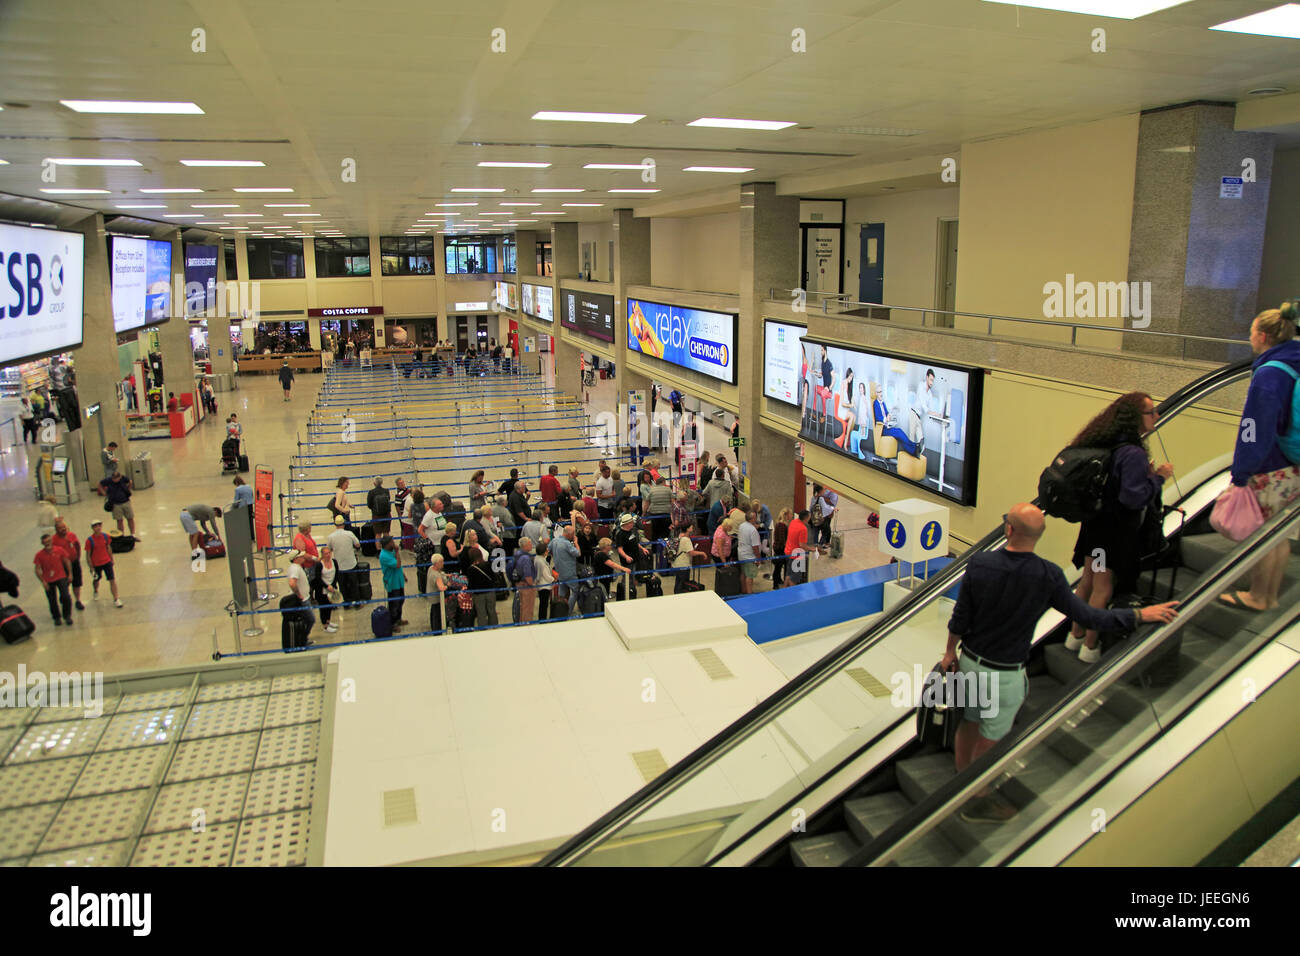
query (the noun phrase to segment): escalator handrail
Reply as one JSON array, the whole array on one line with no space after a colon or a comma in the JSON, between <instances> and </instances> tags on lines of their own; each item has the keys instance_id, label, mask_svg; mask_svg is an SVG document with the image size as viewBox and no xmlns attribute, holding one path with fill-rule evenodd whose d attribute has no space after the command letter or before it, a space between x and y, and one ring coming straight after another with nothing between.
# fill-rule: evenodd
<instances>
[{"instance_id":1,"label":"escalator handrail","mask_svg":"<svg viewBox=\"0 0 1300 956\"><path fill-rule=\"evenodd\" d=\"M1238 567L1254 554L1261 558L1272 546L1285 541L1294 526L1300 523L1300 500L1280 511L1212 566L1180 602L1180 615L1168 624L1158 625L1123 651L1082 673L1068 685L1058 701L1036 717L1021 732L1002 741L986 755L921 801L882 833L841 865L848 867L872 865L913 845L979 790L1000 776L1014 760L1035 746L1074 713L1087 698L1100 696L1138 667L1150 656L1161 651L1176 632L1193 620L1198 612L1217 601L1220 593L1245 572ZM1196 701L1184 701L1179 708L1179 715L1186 712ZM1057 809L1055 816L1068 812L1070 806ZM1197 701L1213 688L1204 688ZM1036 834L1045 822L1039 819ZM1261 633L1261 642L1269 639Z\"/></svg>"},{"instance_id":2,"label":"escalator handrail","mask_svg":"<svg viewBox=\"0 0 1300 956\"><path fill-rule=\"evenodd\" d=\"M1004 542L1003 526L999 525L895 606L722 729L664 772L546 855L536 866L561 866L580 858L587 850L635 816L638 809L651 804L722 757L776 713L784 710L835 676L847 664L893 632L934 597L943 594L961 579L972 556L996 548ZM1249 374L1251 360L1240 360L1211 371L1175 392L1156 407L1160 414L1156 429L1196 401Z\"/></svg>"}]
</instances>

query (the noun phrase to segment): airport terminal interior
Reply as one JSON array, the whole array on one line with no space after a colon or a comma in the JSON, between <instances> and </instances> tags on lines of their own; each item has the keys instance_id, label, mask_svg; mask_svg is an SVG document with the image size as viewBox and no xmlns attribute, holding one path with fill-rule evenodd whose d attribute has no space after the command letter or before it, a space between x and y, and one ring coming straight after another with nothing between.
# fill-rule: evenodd
<instances>
[{"instance_id":1,"label":"airport terminal interior","mask_svg":"<svg viewBox=\"0 0 1300 956\"><path fill-rule=\"evenodd\" d=\"M0 864L12 866L1292 866L1300 862L1300 223L1300 4L1261 0L827 0L644 5L630 0L387 4L373 11L301 0L12 2L0 8Z\"/></svg>"}]
</instances>

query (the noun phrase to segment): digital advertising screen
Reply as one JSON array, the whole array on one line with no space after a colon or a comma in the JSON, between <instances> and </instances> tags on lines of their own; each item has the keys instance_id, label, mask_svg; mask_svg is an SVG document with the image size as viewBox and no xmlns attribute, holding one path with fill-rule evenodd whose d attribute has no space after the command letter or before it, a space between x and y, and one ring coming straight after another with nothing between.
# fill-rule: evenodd
<instances>
[{"instance_id":1,"label":"digital advertising screen","mask_svg":"<svg viewBox=\"0 0 1300 956\"><path fill-rule=\"evenodd\" d=\"M863 350L803 337L799 362L800 375L795 404L803 410L799 437L965 505L975 504L984 370L923 361L896 354Z\"/></svg>"},{"instance_id":2,"label":"digital advertising screen","mask_svg":"<svg viewBox=\"0 0 1300 956\"><path fill-rule=\"evenodd\" d=\"M512 311L519 310L517 286L513 283L497 281L495 285L495 300L498 308Z\"/></svg>"},{"instance_id":3,"label":"digital advertising screen","mask_svg":"<svg viewBox=\"0 0 1300 956\"><path fill-rule=\"evenodd\" d=\"M642 353L732 384L736 382L735 344L738 315L664 304L628 298L627 303L627 339L629 348Z\"/></svg>"},{"instance_id":4,"label":"digital advertising screen","mask_svg":"<svg viewBox=\"0 0 1300 956\"><path fill-rule=\"evenodd\" d=\"M532 315L535 314L534 296L533 291L535 287L526 283L522 285L522 311L526 314Z\"/></svg>"},{"instance_id":5,"label":"digital advertising screen","mask_svg":"<svg viewBox=\"0 0 1300 956\"><path fill-rule=\"evenodd\" d=\"M186 318L199 316L205 311L209 300L215 303L217 274L217 257L220 251L216 245L184 245L185 265Z\"/></svg>"},{"instance_id":6,"label":"digital advertising screen","mask_svg":"<svg viewBox=\"0 0 1300 956\"><path fill-rule=\"evenodd\" d=\"M764 319L764 394L769 398L794 406L798 406L802 361L801 337L806 334L806 327L771 319Z\"/></svg>"},{"instance_id":7,"label":"digital advertising screen","mask_svg":"<svg viewBox=\"0 0 1300 956\"><path fill-rule=\"evenodd\" d=\"M171 306L171 242L123 236L111 236L110 261L113 312L115 331L124 332L163 322L169 318Z\"/></svg>"},{"instance_id":8,"label":"digital advertising screen","mask_svg":"<svg viewBox=\"0 0 1300 956\"><path fill-rule=\"evenodd\" d=\"M84 238L83 234L0 223L0 261L5 267L0 280L0 365L66 351L81 345L83 335L83 290Z\"/></svg>"},{"instance_id":9,"label":"digital advertising screen","mask_svg":"<svg viewBox=\"0 0 1300 956\"><path fill-rule=\"evenodd\" d=\"M553 291L550 286L534 285L523 283L523 305L522 312L547 322L553 322Z\"/></svg>"},{"instance_id":10,"label":"digital advertising screen","mask_svg":"<svg viewBox=\"0 0 1300 956\"><path fill-rule=\"evenodd\" d=\"M563 289L561 293L562 306L560 320L562 326L591 336L611 344L615 341L613 322L614 297L610 295Z\"/></svg>"}]
</instances>

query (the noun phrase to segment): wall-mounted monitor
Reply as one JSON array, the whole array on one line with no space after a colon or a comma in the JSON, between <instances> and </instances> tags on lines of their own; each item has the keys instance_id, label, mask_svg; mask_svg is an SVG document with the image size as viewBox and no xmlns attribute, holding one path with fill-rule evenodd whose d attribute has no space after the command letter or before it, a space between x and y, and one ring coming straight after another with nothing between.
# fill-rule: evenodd
<instances>
[{"instance_id":1,"label":"wall-mounted monitor","mask_svg":"<svg viewBox=\"0 0 1300 956\"><path fill-rule=\"evenodd\" d=\"M562 303L560 321L562 326L585 334L611 344L615 341L613 322L614 296L604 294L562 289L561 294Z\"/></svg>"},{"instance_id":2,"label":"wall-mounted monitor","mask_svg":"<svg viewBox=\"0 0 1300 956\"><path fill-rule=\"evenodd\" d=\"M736 381L735 347L738 319L736 313L723 313L628 298L627 303L627 348L732 384Z\"/></svg>"},{"instance_id":3,"label":"wall-mounted monitor","mask_svg":"<svg viewBox=\"0 0 1300 956\"><path fill-rule=\"evenodd\" d=\"M81 345L83 334L84 235L77 233L0 223L0 294L0 365L67 351Z\"/></svg>"},{"instance_id":4,"label":"wall-mounted monitor","mask_svg":"<svg viewBox=\"0 0 1300 956\"><path fill-rule=\"evenodd\" d=\"M220 250L216 245L188 245L184 246L185 269L185 297L187 318L196 317L206 311L207 303L216 301L217 259Z\"/></svg>"},{"instance_id":5,"label":"wall-mounted monitor","mask_svg":"<svg viewBox=\"0 0 1300 956\"><path fill-rule=\"evenodd\" d=\"M763 386L766 397L794 406L799 404L802 361L801 339L806 333L806 326L794 324L772 319L764 319L764 375Z\"/></svg>"},{"instance_id":6,"label":"wall-mounted monitor","mask_svg":"<svg viewBox=\"0 0 1300 956\"><path fill-rule=\"evenodd\" d=\"M553 289L549 286L523 283L523 312L534 317L546 322L553 322Z\"/></svg>"},{"instance_id":7,"label":"wall-mounted monitor","mask_svg":"<svg viewBox=\"0 0 1300 956\"><path fill-rule=\"evenodd\" d=\"M803 337L796 405L803 410L799 437L965 505L975 504L984 370L834 344Z\"/></svg>"},{"instance_id":8,"label":"wall-mounted monitor","mask_svg":"<svg viewBox=\"0 0 1300 956\"><path fill-rule=\"evenodd\" d=\"M495 301L499 309L514 311L518 310L518 299L517 286L511 282L496 281L494 286L495 290Z\"/></svg>"},{"instance_id":9,"label":"wall-mounted monitor","mask_svg":"<svg viewBox=\"0 0 1300 956\"><path fill-rule=\"evenodd\" d=\"M521 311L527 314L531 315L535 313L534 286L530 284L524 283L521 290L522 298L522 304Z\"/></svg>"},{"instance_id":10,"label":"wall-mounted monitor","mask_svg":"<svg viewBox=\"0 0 1300 956\"><path fill-rule=\"evenodd\" d=\"M110 271L115 332L125 332L165 322L171 314L171 242L122 236L110 236Z\"/></svg>"}]
</instances>

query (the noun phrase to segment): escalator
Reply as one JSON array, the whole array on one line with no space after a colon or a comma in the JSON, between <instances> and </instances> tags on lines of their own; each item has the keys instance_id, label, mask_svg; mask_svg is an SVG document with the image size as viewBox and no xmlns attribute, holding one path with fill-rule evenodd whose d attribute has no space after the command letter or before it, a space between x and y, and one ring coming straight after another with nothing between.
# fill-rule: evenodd
<instances>
[{"instance_id":1,"label":"escalator","mask_svg":"<svg viewBox=\"0 0 1300 956\"><path fill-rule=\"evenodd\" d=\"M1300 603L1300 558L1291 555L1278 612L1255 614L1222 606L1216 599L1251 563L1300 524L1297 507L1278 515L1240 546L1209 532L1205 513L1227 483L1226 456L1198 462L1209 443L1203 429L1208 420L1228 421L1243 399L1248 360L1212 371L1159 404L1160 419L1150 438L1184 475L1167 484L1165 503L1184 508L1187 524L1172 514L1165 530L1181 529L1176 596L1185 603L1178 621L1106 643L1101 663L1086 666L1064 649L1061 616L1051 611L1038 624L1030 667L1030 695L1011 734L961 775L955 773L952 753L919 746L912 709L865 706L828 741L826 714L844 714L843 689L851 677L867 688L883 658L930 667L938 654L917 642L916 631L941 629L947 593L958 584L971 554L1003 545L1000 527L888 612L543 860L540 865L879 865L966 865L1004 861L1169 727L1224 677L1292 622ZM987 790L1015 816L1005 824L968 823L959 815L973 794ZM1155 583L1165 600L1173 568L1164 568ZM814 746L800 733L813 724L824 729ZM1140 589L1153 583L1147 571Z\"/></svg>"}]
</instances>

